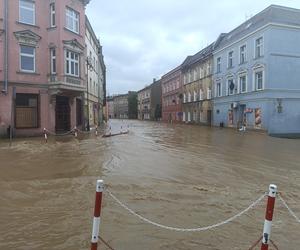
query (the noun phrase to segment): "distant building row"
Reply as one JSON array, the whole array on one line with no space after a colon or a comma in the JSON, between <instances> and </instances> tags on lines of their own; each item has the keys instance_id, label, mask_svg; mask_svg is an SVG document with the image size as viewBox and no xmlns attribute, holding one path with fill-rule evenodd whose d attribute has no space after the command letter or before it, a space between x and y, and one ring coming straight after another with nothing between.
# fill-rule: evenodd
<instances>
[{"instance_id":1,"label":"distant building row","mask_svg":"<svg viewBox=\"0 0 300 250\"><path fill-rule=\"evenodd\" d=\"M138 92L138 118L143 120L152 119L159 119L161 113L163 121L195 123L218 126L237 127L245 126L252 129L266 130L270 135L285 136L300 135L300 10L274 5L267 8L228 33L221 34L216 41L204 49L192 56L188 56L182 64L166 74L156 83L160 86L160 90L155 89L153 84L143 89Z\"/></svg>"}]
</instances>

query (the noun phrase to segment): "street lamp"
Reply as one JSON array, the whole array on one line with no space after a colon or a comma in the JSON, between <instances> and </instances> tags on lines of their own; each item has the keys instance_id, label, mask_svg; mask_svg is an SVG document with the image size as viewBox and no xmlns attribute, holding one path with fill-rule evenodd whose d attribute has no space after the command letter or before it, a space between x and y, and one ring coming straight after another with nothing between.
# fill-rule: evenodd
<instances>
[{"instance_id":1,"label":"street lamp","mask_svg":"<svg viewBox=\"0 0 300 250\"><path fill-rule=\"evenodd\" d=\"M89 70L93 69L92 60L92 58L88 56L86 60L87 70L87 125L86 127L87 131L90 131L90 124L89 120L90 118L89 103L89 75L88 77Z\"/></svg>"}]
</instances>

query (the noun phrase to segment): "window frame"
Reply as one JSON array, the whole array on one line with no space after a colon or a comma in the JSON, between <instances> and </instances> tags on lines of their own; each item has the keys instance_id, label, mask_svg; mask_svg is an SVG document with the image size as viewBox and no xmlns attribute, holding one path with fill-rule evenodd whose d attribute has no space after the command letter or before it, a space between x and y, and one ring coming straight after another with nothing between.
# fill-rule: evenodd
<instances>
[{"instance_id":1,"label":"window frame","mask_svg":"<svg viewBox=\"0 0 300 250\"><path fill-rule=\"evenodd\" d=\"M227 68L229 69L233 68L233 60L234 50L232 50L228 52L227 57L228 61L227 59ZM230 55L231 53L231 57Z\"/></svg>"},{"instance_id":2,"label":"window frame","mask_svg":"<svg viewBox=\"0 0 300 250\"><path fill-rule=\"evenodd\" d=\"M221 71L221 57L218 57L217 60L216 66L217 65L216 73L220 73Z\"/></svg>"},{"instance_id":3,"label":"window frame","mask_svg":"<svg viewBox=\"0 0 300 250\"><path fill-rule=\"evenodd\" d=\"M80 32L80 16L79 12L78 12L73 9L69 7L66 8L65 17L66 18L65 21L66 22L65 27L66 29L77 34L81 33ZM68 27L68 18L71 18L72 20L72 28ZM74 23L75 25L77 20L77 29L79 30L76 30L76 24L74 27ZM70 11L72 14L71 16L69 13Z\"/></svg>"},{"instance_id":4,"label":"window frame","mask_svg":"<svg viewBox=\"0 0 300 250\"><path fill-rule=\"evenodd\" d=\"M24 24L33 25L33 26L36 25L36 13L35 2L27 0L19 0L19 22ZM32 10L33 12L33 23L28 22L21 20L21 9L24 8L28 10ZM28 8L23 6L22 8L21 6L21 2L24 2L29 3L33 5L33 8L31 9Z\"/></svg>"},{"instance_id":5,"label":"window frame","mask_svg":"<svg viewBox=\"0 0 300 250\"><path fill-rule=\"evenodd\" d=\"M50 27L52 28L56 27L56 15L55 2L51 3L50 4Z\"/></svg>"},{"instance_id":6,"label":"window frame","mask_svg":"<svg viewBox=\"0 0 300 250\"><path fill-rule=\"evenodd\" d=\"M56 49L54 48L50 48L50 69L51 75L53 75L57 74L57 70L56 72L57 66L56 53ZM53 54L54 51L54 56ZM55 60L55 64L54 63ZM53 66L55 65L55 67Z\"/></svg>"},{"instance_id":7,"label":"window frame","mask_svg":"<svg viewBox=\"0 0 300 250\"><path fill-rule=\"evenodd\" d=\"M20 63L19 68L21 72L34 73L36 72L36 48L32 46L24 45L20 45L19 56L19 61ZM22 69L22 57L28 57L33 58L33 70ZM22 53L22 47L29 47L33 49L33 55L25 53Z\"/></svg>"},{"instance_id":8,"label":"window frame","mask_svg":"<svg viewBox=\"0 0 300 250\"><path fill-rule=\"evenodd\" d=\"M242 45L239 47L239 63L242 64L246 63L247 61L247 45L246 43ZM243 56L244 54L244 59L242 62L242 50L243 46L245 49L243 53L244 53Z\"/></svg>"},{"instance_id":9,"label":"window frame","mask_svg":"<svg viewBox=\"0 0 300 250\"><path fill-rule=\"evenodd\" d=\"M264 56L264 36L262 36L264 35L260 36L254 39L254 58L256 59L260 58ZM258 46L257 47L257 41L260 39L262 39L262 43ZM258 55L257 50L258 52L258 47L260 48L260 55Z\"/></svg>"},{"instance_id":10,"label":"window frame","mask_svg":"<svg viewBox=\"0 0 300 250\"><path fill-rule=\"evenodd\" d=\"M246 73L243 73L239 74L238 78L238 82L239 86L238 84L239 89L239 93L244 94L242 93L247 93L248 85L248 78ZM241 80L244 76L245 78L245 91L242 90Z\"/></svg>"},{"instance_id":11,"label":"window frame","mask_svg":"<svg viewBox=\"0 0 300 250\"><path fill-rule=\"evenodd\" d=\"M253 81L254 79L254 90L256 91L260 91L264 90L265 86L265 81L264 76L265 78L265 72L264 68L259 68L255 70L254 69L253 75L254 73ZM256 77L258 73L262 73L261 80L262 81L261 84L261 88L258 88L258 84L257 77Z\"/></svg>"},{"instance_id":12,"label":"window frame","mask_svg":"<svg viewBox=\"0 0 300 250\"><path fill-rule=\"evenodd\" d=\"M216 97L222 97L222 82L221 81L217 81L216 84Z\"/></svg>"},{"instance_id":13,"label":"window frame","mask_svg":"<svg viewBox=\"0 0 300 250\"><path fill-rule=\"evenodd\" d=\"M71 50L66 49L65 52L65 74L69 76L76 77L80 78L80 53L75 52ZM66 66L68 65L67 63L68 59L67 55L68 51L70 53L69 60L69 68ZM76 75L76 66L75 68L76 62L78 65L78 75ZM72 72L72 61L74 64L74 74L70 73ZM71 53L75 54L74 55L74 59L71 58ZM75 58L76 54L78 57L78 62ZM68 74L67 69L68 68L69 72Z\"/></svg>"}]
</instances>

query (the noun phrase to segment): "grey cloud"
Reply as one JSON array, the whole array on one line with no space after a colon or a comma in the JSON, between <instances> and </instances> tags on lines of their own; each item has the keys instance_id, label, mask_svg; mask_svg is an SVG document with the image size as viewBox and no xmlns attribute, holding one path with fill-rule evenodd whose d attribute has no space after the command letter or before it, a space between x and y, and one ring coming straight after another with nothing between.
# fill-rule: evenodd
<instances>
[{"instance_id":1,"label":"grey cloud","mask_svg":"<svg viewBox=\"0 0 300 250\"><path fill-rule=\"evenodd\" d=\"M271 4L277 4L300 8L300 4L293 0L246 0L242 1L238 0L212 0L208 1L196 0L186 0L182 1L172 0L118 0L106 1L92 0L87 9L87 14L94 29L102 44L107 68L107 85L109 94L124 93L130 90L137 90L142 88L147 84L151 83L152 78L160 76L182 63L186 56L195 53L216 39L221 32L227 32L244 22L246 17L257 13Z\"/></svg>"}]
</instances>

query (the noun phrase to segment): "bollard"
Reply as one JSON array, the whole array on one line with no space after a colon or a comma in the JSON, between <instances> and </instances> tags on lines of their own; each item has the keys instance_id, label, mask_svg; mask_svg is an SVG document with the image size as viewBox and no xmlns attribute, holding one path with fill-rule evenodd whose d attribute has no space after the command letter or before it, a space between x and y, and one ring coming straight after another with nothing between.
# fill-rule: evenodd
<instances>
[{"instance_id":1,"label":"bollard","mask_svg":"<svg viewBox=\"0 0 300 250\"><path fill-rule=\"evenodd\" d=\"M272 183L269 187L269 191L267 205L265 219L263 233L262 241L261 250L267 250L269 249L269 245L271 232L272 222L274 210L276 196L277 194L277 186L273 184Z\"/></svg>"},{"instance_id":2,"label":"bollard","mask_svg":"<svg viewBox=\"0 0 300 250\"><path fill-rule=\"evenodd\" d=\"M92 233L91 246L91 250L97 250L98 243L98 239L100 226L100 216L101 212L102 196L104 185L103 180L98 180L96 186L96 194L94 212L93 226Z\"/></svg>"},{"instance_id":3,"label":"bollard","mask_svg":"<svg viewBox=\"0 0 300 250\"><path fill-rule=\"evenodd\" d=\"M111 127L110 125L109 132L110 137L112 135L111 131Z\"/></svg>"},{"instance_id":4,"label":"bollard","mask_svg":"<svg viewBox=\"0 0 300 250\"><path fill-rule=\"evenodd\" d=\"M96 136L98 136L98 126L96 126L95 133Z\"/></svg>"},{"instance_id":5,"label":"bollard","mask_svg":"<svg viewBox=\"0 0 300 250\"><path fill-rule=\"evenodd\" d=\"M47 142L47 138L48 140L46 129L45 127L44 130L43 129L44 132L44 136L46 144Z\"/></svg>"},{"instance_id":6,"label":"bollard","mask_svg":"<svg viewBox=\"0 0 300 250\"><path fill-rule=\"evenodd\" d=\"M74 130L74 135L76 139L78 135L77 127L75 125Z\"/></svg>"}]
</instances>

